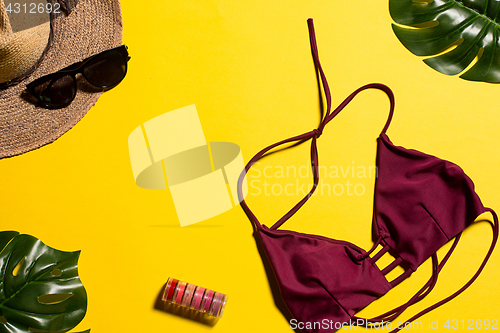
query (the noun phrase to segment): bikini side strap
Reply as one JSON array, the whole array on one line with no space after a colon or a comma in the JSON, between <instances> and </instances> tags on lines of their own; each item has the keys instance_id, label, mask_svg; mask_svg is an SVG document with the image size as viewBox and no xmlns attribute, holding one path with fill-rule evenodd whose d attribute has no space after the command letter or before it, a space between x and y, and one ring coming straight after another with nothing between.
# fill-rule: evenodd
<instances>
[{"instance_id":1,"label":"bikini side strap","mask_svg":"<svg viewBox=\"0 0 500 333\"><path fill-rule=\"evenodd\" d=\"M492 214L494 221L492 224L493 230L493 238L489 250L486 255L481 265L478 269L474 275L466 284L453 294L429 307L420 312L405 322L411 322L453 299L459 295L469 287L475 281L482 271L487 263L496 245L498 238L499 232L498 219L497 215L493 209L489 208L485 208L485 212L489 212ZM398 328L390 332L391 333L397 332L402 329Z\"/></svg>"}]
</instances>

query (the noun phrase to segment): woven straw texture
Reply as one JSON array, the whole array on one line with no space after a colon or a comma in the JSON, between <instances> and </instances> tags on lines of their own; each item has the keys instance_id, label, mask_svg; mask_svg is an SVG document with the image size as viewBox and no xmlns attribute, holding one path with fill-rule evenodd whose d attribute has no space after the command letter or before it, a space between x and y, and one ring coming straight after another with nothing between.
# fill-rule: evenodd
<instances>
[{"instance_id":1,"label":"woven straw texture","mask_svg":"<svg viewBox=\"0 0 500 333\"><path fill-rule=\"evenodd\" d=\"M37 106L27 96L26 85L35 79L44 75L55 72L71 64L82 60L107 49L121 45L122 41L122 23L119 0L80 0L76 2L72 0L71 13L67 15L63 13L51 16L51 39L44 57L30 76L18 84L0 92L0 158L21 154L40 147L55 140L74 126L98 100L100 93L79 89L73 102L66 108L54 110L45 109Z\"/></svg>"},{"instance_id":2,"label":"woven straw texture","mask_svg":"<svg viewBox=\"0 0 500 333\"><path fill-rule=\"evenodd\" d=\"M35 65L45 49L49 40L50 28L50 16L48 12L37 13L21 13L17 14L11 9L11 15L8 16L6 8L6 1L0 0L0 84L20 76L28 71ZM43 0L38 0L39 3L47 2ZM27 1L25 0L13 0L16 1ZM12 7L12 2L8 2Z\"/></svg>"}]
</instances>

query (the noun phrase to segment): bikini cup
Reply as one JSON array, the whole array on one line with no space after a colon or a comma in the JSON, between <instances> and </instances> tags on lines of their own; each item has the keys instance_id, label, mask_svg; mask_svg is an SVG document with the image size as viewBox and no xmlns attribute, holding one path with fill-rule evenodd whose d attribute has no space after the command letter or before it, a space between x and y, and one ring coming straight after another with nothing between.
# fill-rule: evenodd
<instances>
[{"instance_id":1,"label":"bikini cup","mask_svg":"<svg viewBox=\"0 0 500 333\"><path fill-rule=\"evenodd\" d=\"M393 145L386 134L394 112L394 95L387 86L375 83L366 85L356 90L335 109L331 111L331 96L326 77L320 65L312 19L308 19L308 24L313 57L323 85L327 108L325 116L317 129L270 145L258 153L250 160L240 178L238 185L239 197L243 198L241 189L243 178L253 164L273 148L289 143L311 140L311 162L314 184L309 193L286 214L270 228L261 224L243 199L240 203L254 226L278 283L281 295L292 316L300 323L327 323L328 331L336 331L342 323L362 324L392 321L410 306L418 302L430 293L436 284L438 275L457 245L462 231L484 212L490 212L493 216L493 240L485 259L476 273L460 290L409 319L409 322L456 297L474 282L483 269L495 246L498 238L498 218L492 209L484 207L474 189L473 181L455 164L421 152ZM378 139L377 154L378 175L375 186L374 214L373 223L378 237L371 250L366 251L351 243L320 236L278 229L285 222L298 211L313 194L319 182L317 141L326 125L359 93L367 89L379 89L386 93L390 101L389 117ZM433 274L427 283L407 302L379 316L368 319L358 318L355 314L405 279L430 257L432 258ZM377 267L376 262L386 251L395 257L395 261L381 270ZM454 238L452 246L444 258L439 262L435 251ZM385 276L398 265L404 268L405 272L390 283ZM323 325L304 327L303 332L325 332ZM382 250L371 257L378 245L382 245Z\"/></svg>"}]
</instances>

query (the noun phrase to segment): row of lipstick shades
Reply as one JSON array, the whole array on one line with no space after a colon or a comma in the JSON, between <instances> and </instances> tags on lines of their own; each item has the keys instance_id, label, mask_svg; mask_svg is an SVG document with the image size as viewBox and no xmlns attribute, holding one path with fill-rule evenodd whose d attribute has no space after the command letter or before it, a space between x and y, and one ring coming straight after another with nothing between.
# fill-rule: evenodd
<instances>
[{"instance_id":1,"label":"row of lipstick shades","mask_svg":"<svg viewBox=\"0 0 500 333\"><path fill-rule=\"evenodd\" d=\"M210 315L218 318L222 317L227 301L229 295L227 295L182 281L170 277L167 282L162 300L164 301L192 309L196 311Z\"/></svg>"}]
</instances>

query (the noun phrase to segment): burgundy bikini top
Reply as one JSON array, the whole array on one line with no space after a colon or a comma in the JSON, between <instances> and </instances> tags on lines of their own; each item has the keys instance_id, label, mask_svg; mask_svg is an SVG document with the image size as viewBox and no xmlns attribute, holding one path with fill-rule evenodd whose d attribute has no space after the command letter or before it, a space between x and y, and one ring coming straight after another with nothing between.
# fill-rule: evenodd
<instances>
[{"instance_id":1,"label":"burgundy bikini top","mask_svg":"<svg viewBox=\"0 0 500 333\"><path fill-rule=\"evenodd\" d=\"M327 108L326 113L317 129L270 145L255 155L246 166L245 172L271 149L288 143L311 140L311 161L314 183L309 193L270 228L261 225L244 200L240 202L256 230L280 288L281 295L290 313L298 323L303 323L304 332L317 332L321 326L315 324L329 322L333 332L343 323L362 324L393 321L407 308L423 299L434 288L439 273L456 247L462 233L481 213L490 212L493 216L493 242L481 266L468 283L452 295L417 314L409 322L456 297L474 282L484 267L494 248L498 237L498 218L492 209L484 207L474 189L474 184L461 168L455 164L421 152L393 145L385 133L392 119L394 108L394 95L387 86L375 83L366 85L356 90L332 112L330 90L319 60L312 19L308 19L308 24L313 57L322 82ZM351 243L320 236L277 229L305 204L314 192L319 182L317 141L326 125L360 92L369 88L379 89L386 93L390 101L389 117L378 139L377 161L378 177L376 181L373 224L378 238L370 251L366 251ZM377 317L366 319L355 317L356 313L408 277L429 257L432 257L433 273L428 282L406 303ZM395 261L380 271L375 262L387 252L394 256ZM436 251L453 238L455 242L442 261L438 262ZM406 271L390 283L384 276L399 265ZM246 173L242 173L238 186L239 195L242 199L241 183ZM371 256L379 244L384 247L377 254Z\"/></svg>"}]
</instances>

